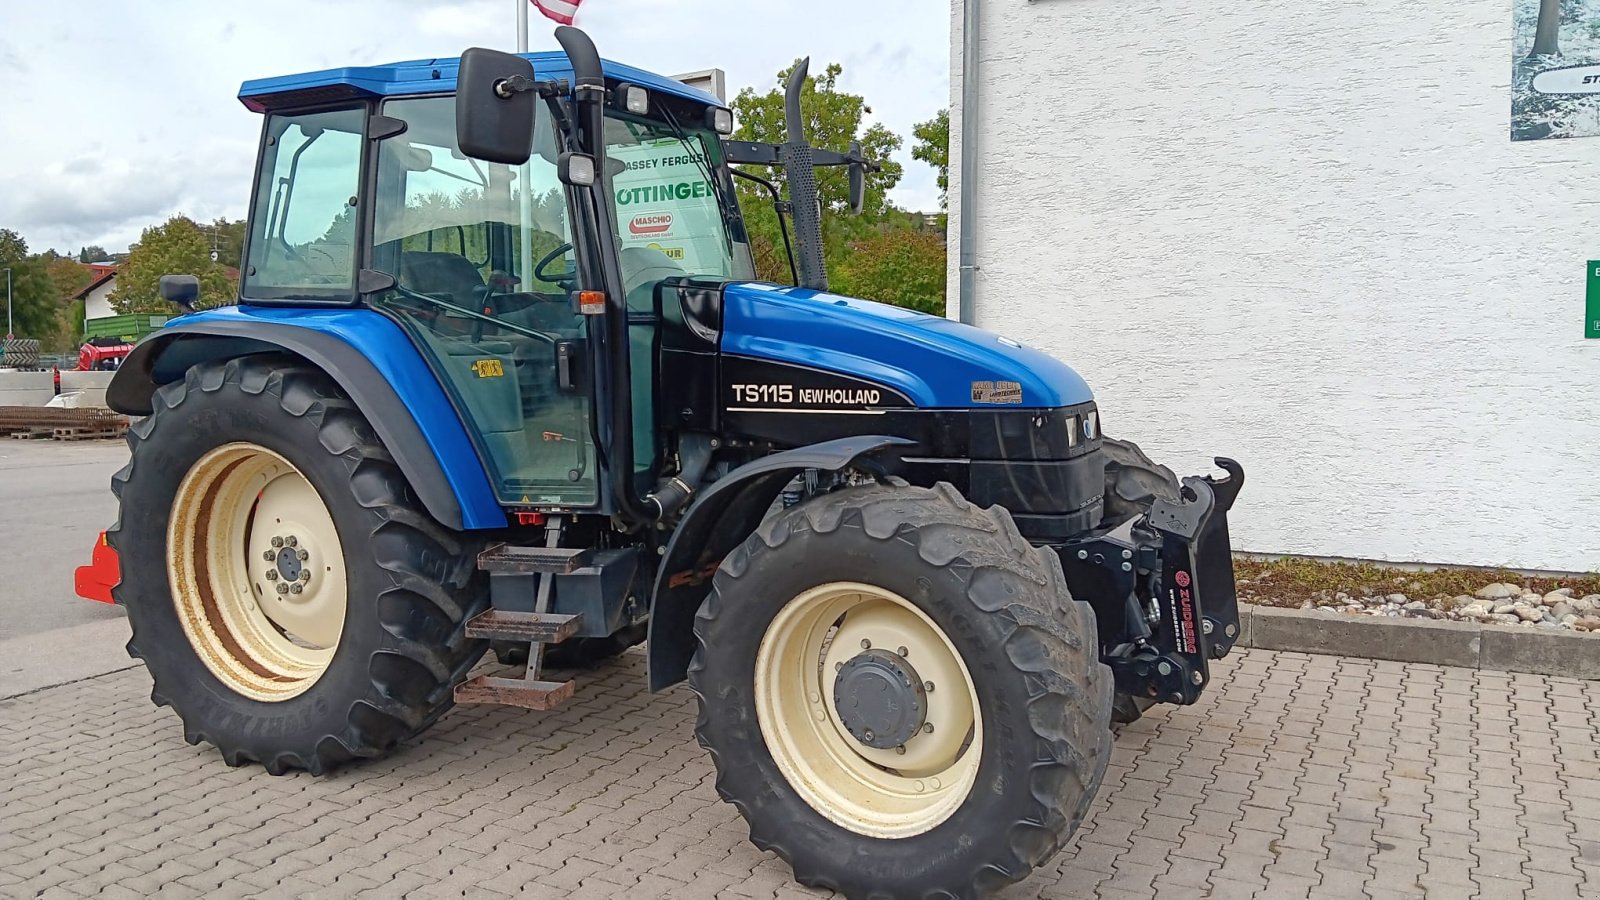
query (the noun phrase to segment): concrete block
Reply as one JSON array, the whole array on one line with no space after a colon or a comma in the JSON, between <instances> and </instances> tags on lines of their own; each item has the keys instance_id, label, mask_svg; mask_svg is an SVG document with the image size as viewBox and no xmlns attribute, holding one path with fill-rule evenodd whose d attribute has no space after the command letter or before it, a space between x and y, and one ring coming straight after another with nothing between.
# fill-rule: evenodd
<instances>
[{"instance_id":1,"label":"concrete block","mask_svg":"<svg viewBox=\"0 0 1600 900\"><path fill-rule=\"evenodd\" d=\"M89 372L71 371L62 371L61 376L61 392L77 391L82 393L77 408L106 407L105 396L107 387L116 373L108 371L93 371Z\"/></svg>"},{"instance_id":2,"label":"concrete block","mask_svg":"<svg viewBox=\"0 0 1600 900\"><path fill-rule=\"evenodd\" d=\"M1285 609L1257 606L1251 612L1251 646L1263 649L1358 657L1479 668L1481 627L1476 624L1418 619L1383 618L1335 614L1312 610Z\"/></svg>"},{"instance_id":3,"label":"concrete block","mask_svg":"<svg viewBox=\"0 0 1600 900\"><path fill-rule=\"evenodd\" d=\"M55 396L53 372L0 372L0 406L42 406Z\"/></svg>"},{"instance_id":4,"label":"concrete block","mask_svg":"<svg viewBox=\"0 0 1600 900\"><path fill-rule=\"evenodd\" d=\"M1600 681L1600 636L1540 628L1527 628L1511 626L1484 626L1482 630L1481 668Z\"/></svg>"}]
</instances>

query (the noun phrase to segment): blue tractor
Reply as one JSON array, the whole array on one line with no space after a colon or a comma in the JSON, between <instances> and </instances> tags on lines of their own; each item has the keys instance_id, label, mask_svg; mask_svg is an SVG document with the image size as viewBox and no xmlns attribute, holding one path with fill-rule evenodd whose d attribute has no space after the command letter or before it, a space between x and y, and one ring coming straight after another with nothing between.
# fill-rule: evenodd
<instances>
[{"instance_id":1,"label":"blue tractor","mask_svg":"<svg viewBox=\"0 0 1600 900\"><path fill-rule=\"evenodd\" d=\"M862 897L977 896L1023 877L1054 854L1083 818L1108 760L1112 725L1157 702L1193 703L1239 632L1226 515L1243 480L1238 465L1219 458L1225 476L1177 479L1130 444L1105 437L1090 389L1068 366L1008 339L940 318L827 293L814 167L843 166L859 199L869 159L807 146L799 102L803 68L789 86L790 140L777 146L734 141L732 113L709 94L600 57L583 31L560 28L562 52L516 56L495 51L246 82L240 99L264 117L238 305L182 316L135 347L107 392L111 406L133 416L131 463L113 479L121 510L102 554L121 569L112 597L125 607L158 704L174 707L189 741L214 744L228 764L316 772L386 753L464 701L549 709L574 694L561 674L644 643L653 691L687 680L699 701L698 738L715 760L718 792L748 820L752 842L789 860L799 881ZM762 180L776 166L785 171L797 285L756 282L734 178ZM492 646L525 676L472 675ZM192 305L198 282L171 275L162 295Z\"/></svg>"}]
</instances>

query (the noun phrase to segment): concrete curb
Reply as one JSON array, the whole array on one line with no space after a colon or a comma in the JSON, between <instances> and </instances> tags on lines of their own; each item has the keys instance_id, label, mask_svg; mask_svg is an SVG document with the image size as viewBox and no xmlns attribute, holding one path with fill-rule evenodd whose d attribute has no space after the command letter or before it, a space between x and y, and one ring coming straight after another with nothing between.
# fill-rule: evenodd
<instances>
[{"instance_id":1,"label":"concrete curb","mask_svg":"<svg viewBox=\"0 0 1600 900\"><path fill-rule=\"evenodd\" d=\"M1600 637L1569 632L1464 622L1346 615L1315 610L1288 609L1240 604L1241 637L1236 646L1272 650L1346 656L1554 676L1586 680L1600 680Z\"/></svg>"}]
</instances>

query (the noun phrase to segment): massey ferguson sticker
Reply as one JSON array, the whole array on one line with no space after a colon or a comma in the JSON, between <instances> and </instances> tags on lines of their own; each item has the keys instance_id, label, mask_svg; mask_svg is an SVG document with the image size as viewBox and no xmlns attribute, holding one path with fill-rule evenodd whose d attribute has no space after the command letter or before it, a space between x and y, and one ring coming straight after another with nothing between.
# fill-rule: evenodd
<instances>
[{"instance_id":1,"label":"massey ferguson sticker","mask_svg":"<svg viewBox=\"0 0 1600 900\"><path fill-rule=\"evenodd\" d=\"M630 222L628 227L630 234L641 237L650 236L663 236L671 232L673 221L672 214L663 212L637 214Z\"/></svg>"}]
</instances>

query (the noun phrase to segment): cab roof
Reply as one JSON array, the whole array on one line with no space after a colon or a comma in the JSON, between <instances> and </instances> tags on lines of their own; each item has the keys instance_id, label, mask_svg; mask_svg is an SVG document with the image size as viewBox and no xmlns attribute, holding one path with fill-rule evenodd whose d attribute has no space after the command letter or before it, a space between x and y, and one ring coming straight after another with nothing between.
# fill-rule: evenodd
<instances>
[{"instance_id":1,"label":"cab roof","mask_svg":"<svg viewBox=\"0 0 1600 900\"><path fill-rule=\"evenodd\" d=\"M246 81L240 89L239 98L246 107L257 113L276 108L367 97L396 97L455 92L460 58L437 58L406 61L374 66L349 67ZM714 96L674 80L623 64L602 59L603 72L607 79L630 83L711 106L724 105ZM533 63L536 79L572 79L572 68L566 55L558 50L520 54Z\"/></svg>"}]
</instances>

